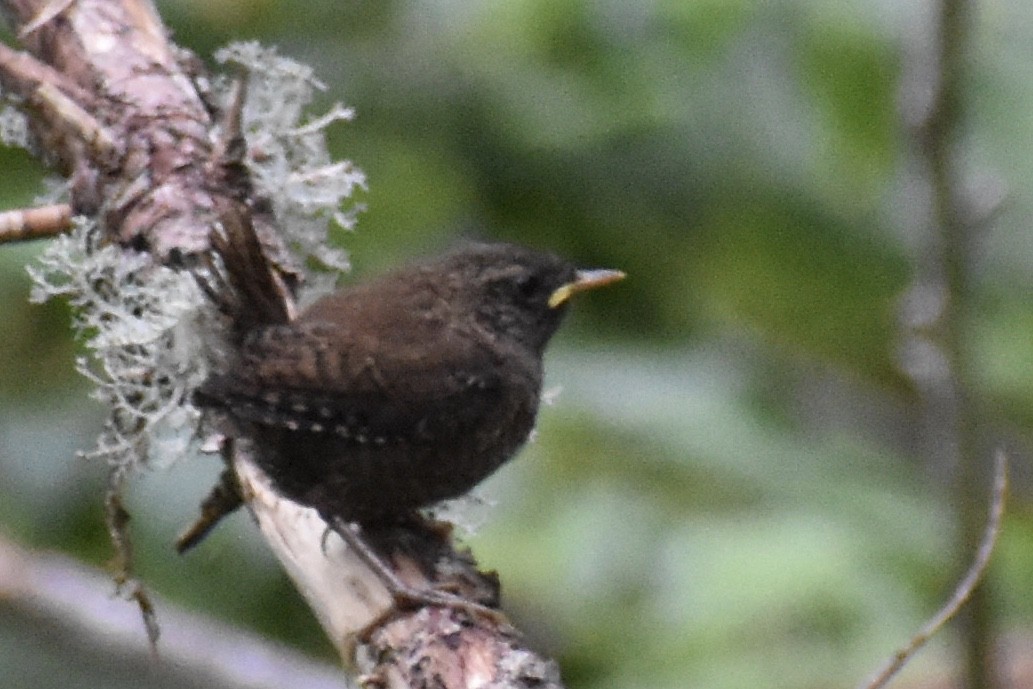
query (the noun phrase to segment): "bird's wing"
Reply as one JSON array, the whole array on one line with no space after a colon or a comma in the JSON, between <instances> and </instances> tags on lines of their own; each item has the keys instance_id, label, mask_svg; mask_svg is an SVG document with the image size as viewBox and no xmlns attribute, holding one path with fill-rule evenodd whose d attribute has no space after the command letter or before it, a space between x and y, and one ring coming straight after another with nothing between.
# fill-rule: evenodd
<instances>
[{"instance_id":1,"label":"bird's wing","mask_svg":"<svg viewBox=\"0 0 1033 689\"><path fill-rule=\"evenodd\" d=\"M429 441L444 434L463 432L464 424L475 424L512 394L514 382L531 396L538 394L533 371L525 375L502 377L501 362L492 349L470 335L445 326L415 329L399 324L385 332L349 332L345 326L314 322L268 327L250 338L241 361L231 372L210 377L195 397L200 405L226 408L236 418L268 426L327 433L361 442Z\"/></svg>"}]
</instances>

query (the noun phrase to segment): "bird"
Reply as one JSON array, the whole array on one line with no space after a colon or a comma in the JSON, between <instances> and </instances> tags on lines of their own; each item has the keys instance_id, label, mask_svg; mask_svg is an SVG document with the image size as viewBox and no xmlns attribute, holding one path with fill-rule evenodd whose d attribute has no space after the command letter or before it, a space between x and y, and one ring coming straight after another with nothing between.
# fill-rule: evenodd
<instances>
[{"instance_id":1,"label":"bird","mask_svg":"<svg viewBox=\"0 0 1033 689\"><path fill-rule=\"evenodd\" d=\"M567 312L571 297L622 280L624 272L608 269L585 270L553 254L507 243L469 243L442 255L409 264L370 281L343 288L316 301L290 322L254 327L225 368L210 375L193 396L196 406L227 416L257 447L257 462L284 496L317 510L328 522L375 526L403 520L420 509L466 493L519 452L534 427L541 397L544 352Z\"/></svg>"}]
</instances>

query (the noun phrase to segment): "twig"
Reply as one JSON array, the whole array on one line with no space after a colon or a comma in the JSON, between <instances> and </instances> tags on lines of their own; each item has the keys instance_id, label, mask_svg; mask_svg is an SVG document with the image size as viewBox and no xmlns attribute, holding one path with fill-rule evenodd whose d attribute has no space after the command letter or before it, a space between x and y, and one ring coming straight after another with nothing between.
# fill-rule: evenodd
<instances>
[{"instance_id":1,"label":"twig","mask_svg":"<svg viewBox=\"0 0 1033 689\"><path fill-rule=\"evenodd\" d=\"M90 94L51 66L37 59L28 53L15 50L0 42L0 83L23 98L28 98L39 85L45 83L55 85L79 103L87 103L92 101Z\"/></svg>"},{"instance_id":2,"label":"twig","mask_svg":"<svg viewBox=\"0 0 1033 689\"><path fill-rule=\"evenodd\" d=\"M83 107L51 83L42 83L31 96L54 120L58 124L66 128L79 140L91 147L99 159L113 159L120 149L113 135L107 130Z\"/></svg>"},{"instance_id":3,"label":"twig","mask_svg":"<svg viewBox=\"0 0 1033 689\"><path fill-rule=\"evenodd\" d=\"M242 164L245 152L246 143L243 133L243 114L246 98L248 79L247 73L240 73L232 83L227 106L222 114L219 123L220 128L219 135L212 152L212 160L221 165L233 164L238 165Z\"/></svg>"},{"instance_id":4,"label":"twig","mask_svg":"<svg viewBox=\"0 0 1033 689\"><path fill-rule=\"evenodd\" d=\"M988 522L973 563L947 603L936 613L908 643L893 654L872 678L860 685L858 689L879 689L885 686L921 648L926 642L955 617L969 599L985 574L998 538L1005 505L1007 488L1007 456L1001 449L996 456L993 493Z\"/></svg>"},{"instance_id":5,"label":"twig","mask_svg":"<svg viewBox=\"0 0 1033 689\"><path fill-rule=\"evenodd\" d=\"M217 483L202 503L200 517L177 537L175 544L176 551L183 554L200 543L222 519L237 510L242 504L238 480L232 468L227 467L221 474Z\"/></svg>"},{"instance_id":6,"label":"twig","mask_svg":"<svg viewBox=\"0 0 1033 689\"><path fill-rule=\"evenodd\" d=\"M109 481L115 484L109 489L105 501L105 516L110 537L116 552L111 564L113 570L117 593L127 600L135 602L140 612L152 651L157 652L157 642L161 633L153 602L147 590L135 575L132 542L128 527L130 516L122 504L122 489L120 484L125 478L124 473L112 471L109 475Z\"/></svg>"},{"instance_id":7,"label":"twig","mask_svg":"<svg viewBox=\"0 0 1033 689\"><path fill-rule=\"evenodd\" d=\"M18 33L18 38L23 40L46 24L54 19L71 6L77 0L52 0L47 6L43 8L33 20L24 25Z\"/></svg>"},{"instance_id":8,"label":"twig","mask_svg":"<svg viewBox=\"0 0 1033 689\"><path fill-rule=\"evenodd\" d=\"M54 236L70 231L72 212L69 204L57 204L41 207L0 212L0 244L40 239Z\"/></svg>"}]
</instances>

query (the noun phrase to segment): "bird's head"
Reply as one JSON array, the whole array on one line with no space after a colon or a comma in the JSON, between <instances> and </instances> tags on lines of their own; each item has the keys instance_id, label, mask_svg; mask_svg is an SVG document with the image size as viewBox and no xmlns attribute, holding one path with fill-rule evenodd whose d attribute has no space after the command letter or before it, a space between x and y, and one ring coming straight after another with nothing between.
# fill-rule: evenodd
<instances>
[{"instance_id":1,"label":"bird's head","mask_svg":"<svg viewBox=\"0 0 1033 689\"><path fill-rule=\"evenodd\" d=\"M442 258L446 273L454 277L457 306L471 309L481 323L498 336L512 338L531 347L540 353L559 326L570 299L574 294L610 284L624 278L624 273L616 270L580 270L568 261L554 255L511 244L494 243L468 245Z\"/></svg>"}]
</instances>

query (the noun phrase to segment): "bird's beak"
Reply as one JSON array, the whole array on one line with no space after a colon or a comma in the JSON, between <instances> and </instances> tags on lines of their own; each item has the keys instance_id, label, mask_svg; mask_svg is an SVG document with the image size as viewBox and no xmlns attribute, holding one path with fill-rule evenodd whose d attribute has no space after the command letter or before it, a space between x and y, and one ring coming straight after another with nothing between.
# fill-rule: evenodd
<instances>
[{"instance_id":1,"label":"bird's beak","mask_svg":"<svg viewBox=\"0 0 1033 689\"><path fill-rule=\"evenodd\" d=\"M604 286L623 280L627 275L621 270L597 269L595 270L578 270L573 281L565 284L553 291L548 300L548 307L556 308L563 304L574 294Z\"/></svg>"}]
</instances>

